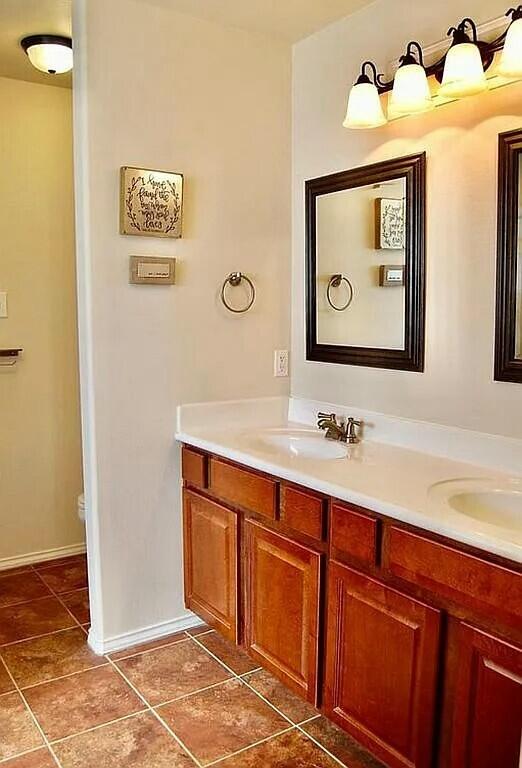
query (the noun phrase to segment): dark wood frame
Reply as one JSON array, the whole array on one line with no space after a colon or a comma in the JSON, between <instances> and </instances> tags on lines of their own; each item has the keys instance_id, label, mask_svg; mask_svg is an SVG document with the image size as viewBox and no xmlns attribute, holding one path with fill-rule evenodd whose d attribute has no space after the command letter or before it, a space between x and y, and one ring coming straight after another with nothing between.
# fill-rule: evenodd
<instances>
[{"instance_id":1,"label":"dark wood frame","mask_svg":"<svg viewBox=\"0 0 522 768\"><path fill-rule=\"evenodd\" d=\"M305 186L306 200L306 259L307 263L306 342L306 360L420 372L424 369L425 328L425 219L426 153L420 153L354 169L307 181ZM405 348L401 350L322 344L317 343L317 321L316 308L317 296L316 273L316 198L321 195L404 177L406 181L406 250L405 287Z\"/></svg>"},{"instance_id":2,"label":"dark wood frame","mask_svg":"<svg viewBox=\"0 0 522 768\"><path fill-rule=\"evenodd\" d=\"M499 134L498 196L497 241L496 325L495 330L495 380L522 383L522 358L515 357L516 331L516 318L517 304L516 299L518 248L517 240L518 236L519 164L522 154L522 129Z\"/></svg>"}]
</instances>

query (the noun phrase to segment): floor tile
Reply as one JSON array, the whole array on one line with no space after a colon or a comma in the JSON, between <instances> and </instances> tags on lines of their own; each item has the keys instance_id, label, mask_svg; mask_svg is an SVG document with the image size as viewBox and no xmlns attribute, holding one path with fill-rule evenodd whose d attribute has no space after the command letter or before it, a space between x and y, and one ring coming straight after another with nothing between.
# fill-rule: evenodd
<instances>
[{"instance_id":1,"label":"floor tile","mask_svg":"<svg viewBox=\"0 0 522 768\"><path fill-rule=\"evenodd\" d=\"M94 731L77 736L55 745L54 748L63 768L139 768L194 768L194 764L173 738L150 713L144 713L122 721L108 725Z\"/></svg>"},{"instance_id":2,"label":"floor tile","mask_svg":"<svg viewBox=\"0 0 522 768\"><path fill-rule=\"evenodd\" d=\"M324 717L319 718L301 727L314 738L332 754L351 768L387 768L384 764L377 760L372 756L360 745L343 731Z\"/></svg>"},{"instance_id":3,"label":"floor tile","mask_svg":"<svg viewBox=\"0 0 522 768\"><path fill-rule=\"evenodd\" d=\"M14 605L47 596L51 596L50 591L35 572L31 571L27 571L19 573L4 575L0 572L0 607Z\"/></svg>"},{"instance_id":4,"label":"floor tile","mask_svg":"<svg viewBox=\"0 0 522 768\"><path fill-rule=\"evenodd\" d=\"M244 650L225 640L221 635L216 632L211 632L198 637L198 641L202 644L212 653L237 674L241 675L257 668L259 665L252 660Z\"/></svg>"},{"instance_id":5,"label":"floor tile","mask_svg":"<svg viewBox=\"0 0 522 768\"><path fill-rule=\"evenodd\" d=\"M216 661L189 639L185 641L116 662L124 674L148 701L151 705L156 705L226 680L231 675Z\"/></svg>"},{"instance_id":6,"label":"floor tile","mask_svg":"<svg viewBox=\"0 0 522 768\"><path fill-rule=\"evenodd\" d=\"M53 567L64 565L69 565L81 563L86 564L87 562L87 557L85 553L79 554L40 562L33 564L33 568L37 571Z\"/></svg>"},{"instance_id":7,"label":"floor tile","mask_svg":"<svg viewBox=\"0 0 522 768\"><path fill-rule=\"evenodd\" d=\"M260 670L244 677L245 681L275 706L295 723L299 723L320 714L313 706L296 695L288 689L267 671Z\"/></svg>"},{"instance_id":8,"label":"floor tile","mask_svg":"<svg viewBox=\"0 0 522 768\"><path fill-rule=\"evenodd\" d=\"M268 741L262 744L223 761L219 766L224 768L339 768L339 764L303 735L297 731L291 731Z\"/></svg>"},{"instance_id":9,"label":"floor tile","mask_svg":"<svg viewBox=\"0 0 522 768\"><path fill-rule=\"evenodd\" d=\"M11 575L34 570L31 565L23 565L12 568L9 568L0 570L0 576Z\"/></svg>"},{"instance_id":10,"label":"floor tile","mask_svg":"<svg viewBox=\"0 0 522 768\"><path fill-rule=\"evenodd\" d=\"M191 635L192 636L196 636L210 631L212 629L206 624L200 624L198 625L187 630L186 629L187 634Z\"/></svg>"},{"instance_id":11,"label":"floor tile","mask_svg":"<svg viewBox=\"0 0 522 768\"><path fill-rule=\"evenodd\" d=\"M11 691L15 690L15 687L1 659L0 660L0 695L4 694Z\"/></svg>"},{"instance_id":12,"label":"floor tile","mask_svg":"<svg viewBox=\"0 0 522 768\"><path fill-rule=\"evenodd\" d=\"M31 709L34 713L49 740L60 739L92 727L106 723L143 709L144 705L132 690L112 667L105 666L26 689L24 694Z\"/></svg>"},{"instance_id":13,"label":"floor tile","mask_svg":"<svg viewBox=\"0 0 522 768\"><path fill-rule=\"evenodd\" d=\"M69 593L61 594L60 598L62 601L77 620L82 624L88 623L90 620L90 609L88 588L80 589Z\"/></svg>"},{"instance_id":14,"label":"floor tile","mask_svg":"<svg viewBox=\"0 0 522 768\"><path fill-rule=\"evenodd\" d=\"M203 764L223 757L283 730L288 727L288 723L254 693L237 679L233 679L215 687L160 707L157 711L196 758Z\"/></svg>"},{"instance_id":15,"label":"floor tile","mask_svg":"<svg viewBox=\"0 0 522 768\"><path fill-rule=\"evenodd\" d=\"M4 661L20 688L44 682L65 675L81 671L108 663L104 658L96 655L88 648L86 635L79 627L4 647L0 651Z\"/></svg>"},{"instance_id":16,"label":"floor tile","mask_svg":"<svg viewBox=\"0 0 522 768\"><path fill-rule=\"evenodd\" d=\"M55 631L72 627L75 623L71 616L55 597L50 597L19 605L0 608L0 645L26 639Z\"/></svg>"},{"instance_id":17,"label":"floor tile","mask_svg":"<svg viewBox=\"0 0 522 768\"><path fill-rule=\"evenodd\" d=\"M38 747L43 744L43 740L30 714L26 708L21 697L17 692L3 695L0 699L0 759L11 757L25 751Z\"/></svg>"},{"instance_id":18,"label":"floor tile","mask_svg":"<svg viewBox=\"0 0 522 768\"><path fill-rule=\"evenodd\" d=\"M48 586L57 594L87 587L87 572L86 563L82 561L76 561L72 563L66 563L56 566L43 569L38 571L39 575Z\"/></svg>"},{"instance_id":19,"label":"floor tile","mask_svg":"<svg viewBox=\"0 0 522 768\"><path fill-rule=\"evenodd\" d=\"M56 762L47 748L41 748L18 757L10 759L2 763L2 768L57 768Z\"/></svg>"},{"instance_id":20,"label":"floor tile","mask_svg":"<svg viewBox=\"0 0 522 768\"><path fill-rule=\"evenodd\" d=\"M185 632L179 632L159 639L138 645L132 646L126 649L109 654L109 658L116 660L126 658L137 655L146 651L152 650L170 645L177 642L186 641L187 639Z\"/></svg>"}]
</instances>

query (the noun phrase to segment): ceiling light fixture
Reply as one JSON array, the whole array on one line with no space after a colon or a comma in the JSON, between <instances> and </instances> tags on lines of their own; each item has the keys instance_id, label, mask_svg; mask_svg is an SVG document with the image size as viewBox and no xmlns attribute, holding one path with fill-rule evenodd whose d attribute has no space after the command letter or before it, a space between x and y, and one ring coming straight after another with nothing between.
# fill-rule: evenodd
<instances>
[{"instance_id":1,"label":"ceiling light fixture","mask_svg":"<svg viewBox=\"0 0 522 768\"><path fill-rule=\"evenodd\" d=\"M346 116L343 125L349 128L369 128L378 127L395 118L427 111L450 101L504 85L511 80L522 79L522 4L507 11L506 16L511 17L509 25L500 36L491 41L478 40L477 26L471 18L466 18L447 32L452 38L451 46L436 62L424 66L422 46L416 40L408 43L405 55L400 58L395 77L387 81L371 61L364 62L360 76L350 91ZM429 77L435 77L441 85L437 94L433 95L428 82ZM392 91L388 101L388 120L384 114L380 97ZM486 73L495 60L492 75L488 80ZM497 68L497 57L500 61Z\"/></svg>"},{"instance_id":2,"label":"ceiling light fixture","mask_svg":"<svg viewBox=\"0 0 522 768\"><path fill-rule=\"evenodd\" d=\"M343 126L348 128L359 129L364 129L378 127L388 123L383 110L379 95L378 86L380 82L375 65L370 61L365 61L362 66L360 76L350 90L346 115ZM372 72L373 82L366 72L367 67Z\"/></svg>"},{"instance_id":3,"label":"ceiling light fixture","mask_svg":"<svg viewBox=\"0 0 522 768\"><path fill-rule=\"evenodd\" d=\"M70 71L73 66L72 39L63 36L53 35L32 35L22 39L20 45L26 53L32 65L37 69L50 75L61 74Z\"/></svg>"},{"instance_id":4,"label":"ceiling light fixture","mask_svg":"<svg viewBox=\"0 0 522 768\"><path fill-rule=\"evenodd\" d=\"M434 108L423 60L422 48L418 42L412 41L408 43L405 55L401 56L399 67L395 75L389 107L390 113L398 115L414 114L427 111ZM417 59L413 52L416 48Z\"/></svg>"}]
</instances>

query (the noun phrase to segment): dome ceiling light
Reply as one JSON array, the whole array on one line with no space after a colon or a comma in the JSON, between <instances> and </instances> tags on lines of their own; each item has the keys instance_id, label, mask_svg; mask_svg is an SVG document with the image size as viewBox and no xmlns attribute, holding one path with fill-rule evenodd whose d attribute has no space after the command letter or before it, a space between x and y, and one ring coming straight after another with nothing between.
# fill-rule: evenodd
<instances>
[{"instance_id":1,"label":"dome ceiling light","mask_svg":"<svg viewBox=\"0 0 522 768\"><path fill-rule=\"evenodd\" d=\"M51 75L62 74L71 70L73 66L73 61L72 40L67 37L55 35L32 35L22 39L20 44L27 55L32 65L38 70Z\"/></svg>"},{"instance_id":2,"label":"dome ceiling light","mask_svg":"<svg viewBox=\"0 0 522 768\"><path fill-rule=\"evenodd\" d=\"M473 95L494 87L522 78L522 4L507 11L506 16L510 18L510 24L500 36L490 42L478 40L477 26L472 18L466 18L447 32L452 38L451 45L441 58L428 66L424 66L422 46L416 41L409 42L405 54L401 58L394 78L387 82L373 62L367 61L363 64L361 74L350 92L346 117L343 126L349 128L368 128L379 127L396 118L425 112L447 101ZM387 119L384 113L380 97L386 93L390 93ZM493 83L486 78L486 74L499 53L499 63L495 62ZM430 89L428 77L434 77L440 84L438 91Z\"/></svg>"}]
</instances>

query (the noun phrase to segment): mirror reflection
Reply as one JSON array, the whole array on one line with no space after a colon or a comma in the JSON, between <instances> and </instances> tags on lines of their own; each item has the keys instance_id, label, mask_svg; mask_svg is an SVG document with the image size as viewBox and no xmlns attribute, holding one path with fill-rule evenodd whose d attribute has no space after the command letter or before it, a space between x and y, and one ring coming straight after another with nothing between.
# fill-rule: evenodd
<instances>
[{"instance_id":1,"label":"mirror reflection","mask_svg":"<svg viewBox=\"0 0 522 768\"><path fill-rule=\"evenodd\" d=\"M316 222L317 340L319 344L401 350L405 349L405 290L404 286L406 233L406 178L402 177L321 195L316 198Z\"/></svg>"},{"instance_id":2,"label":"mirror reflection","mask_svg":"<svg viewBox=\"0 0 522 768\"><path fill-rule=\"evenodd\" d=\"M518 153L518 202L517 235L516 284L516 326L515 355L517 359L522 359L522 153Z\"/></svg>"}]
</instances>

